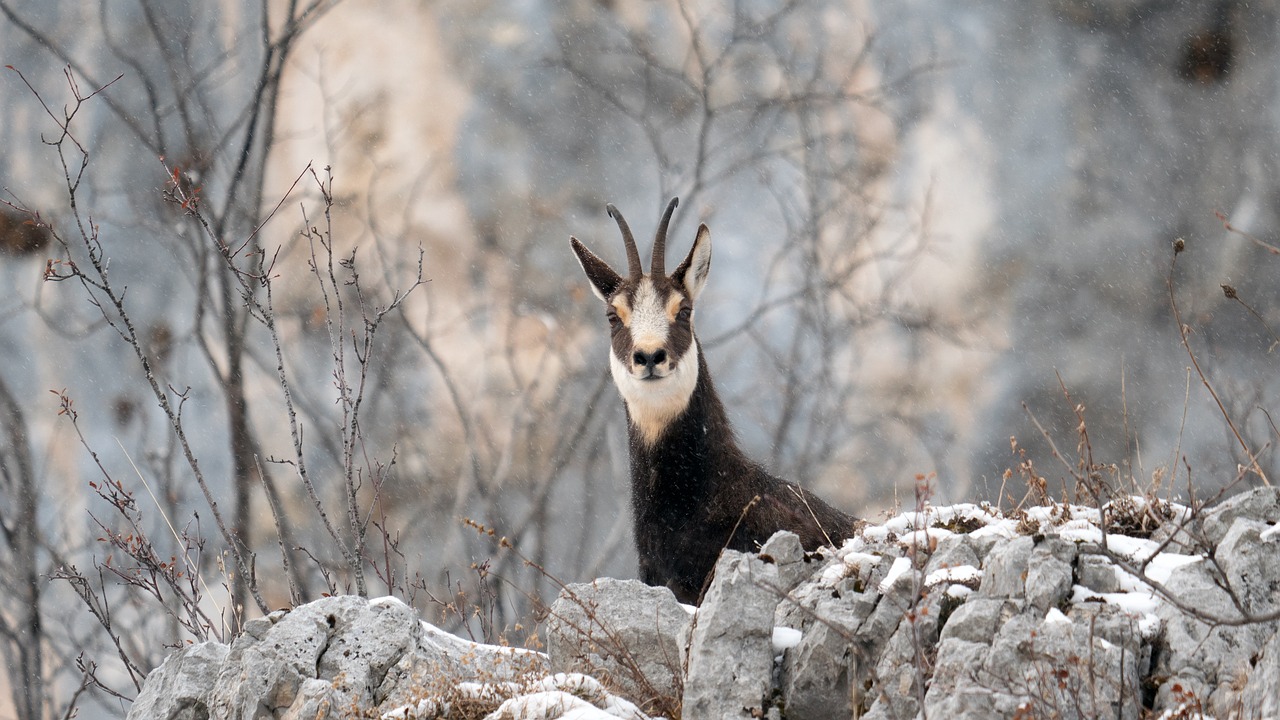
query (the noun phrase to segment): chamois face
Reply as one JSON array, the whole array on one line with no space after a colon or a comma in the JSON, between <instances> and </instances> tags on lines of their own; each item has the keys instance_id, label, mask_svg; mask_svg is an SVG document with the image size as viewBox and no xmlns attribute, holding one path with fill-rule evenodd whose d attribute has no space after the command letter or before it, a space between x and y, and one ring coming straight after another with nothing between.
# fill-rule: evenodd
<instances>
[{"instance_id":1,"label":"chamois face","mask_svg":"<svg viewBox=\"0 0 1280 720\"><path fill-rule=\"evenodd\" d=\"M620 227L627 250L629 271L625 279L573 237L570 242L591 284L593 292L604 301L611 334L610 369L613 378L627 406L629 418L643 440L653 445L670 422L683 412L695 388L698 375L698 349L693 327L694 303L708 276L711 251L709 230L702 224L689 254L671 275L665 275L665 232L678 200L672 199L657 231L650 273L643 273L633 238L624 219L612 205L607 208Z\"/></svg>"}]
</instances>

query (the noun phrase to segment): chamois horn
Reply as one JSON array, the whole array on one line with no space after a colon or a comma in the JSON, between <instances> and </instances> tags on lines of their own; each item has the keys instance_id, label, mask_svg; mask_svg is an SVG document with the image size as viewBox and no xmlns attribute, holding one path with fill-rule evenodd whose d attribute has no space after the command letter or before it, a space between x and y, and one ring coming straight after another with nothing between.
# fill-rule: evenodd
<instances>
[{"instance_id":1,"label":"chamois horn","mask_svg":"<svg viewBox=\"0 0 1280 720\"><path fill-rule=\"evenodd\" d=\"M607 204L606 208L608 213L616 222L622 234L626 250L629 276L631 280L638 280L642 277L643 271L637 247L632 233L624 218L613 204Z\"/></svg>"},{"instance_id":2,"label":"chamois horn","mask_svg":"<svg viewBox=\"0 0 1280 720\"><path fill-rule=\"evenodd\" d=\"M673 197L669 203L656 233L655 238L650 273L654 276L665 276L665 244L669 222L674 210L678 204L678 197Z\"/></svg>"}]
</instances>

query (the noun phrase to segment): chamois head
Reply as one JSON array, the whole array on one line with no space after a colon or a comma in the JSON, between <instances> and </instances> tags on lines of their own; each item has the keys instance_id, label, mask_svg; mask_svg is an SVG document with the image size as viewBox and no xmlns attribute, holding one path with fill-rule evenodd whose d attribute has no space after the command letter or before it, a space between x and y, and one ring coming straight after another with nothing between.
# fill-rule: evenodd
<instances>
[{"instance_id":1,"label":"chamois head","mask_svg":"<svg viewBox=\"0 0 1280 720\"><path fill-rule=\"evenodd\" d=\"M624 278L572 236L571 245L588 278L594 293L604 301L611 330L610 368L614 380L624 400L632 426L646 443L654 444L671 421L684 410L696 386L699 372L699 352L693 329L694 304L707 279L711 255L710 234L705 224L700 226L688 257L668 276L665 271L665 244L667 229L678 199L671 199L657 229L649 274L644 273L635 240L624 218L611 203L606 209L618 224L626 249L629 270Z\"/></svg>"}]
</instances>

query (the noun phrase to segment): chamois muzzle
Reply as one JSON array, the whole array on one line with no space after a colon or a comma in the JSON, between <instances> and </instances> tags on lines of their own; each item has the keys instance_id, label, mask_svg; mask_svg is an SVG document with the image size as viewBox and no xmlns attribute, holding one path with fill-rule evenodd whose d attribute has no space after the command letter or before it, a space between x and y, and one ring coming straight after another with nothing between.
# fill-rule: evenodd
<instances>
[{"instance_id":1,"label":"chamois muzzle","mask_svg":"<svg viewBox=\"0 0 1280 720\"><path fill-rule=\"evenodd\" d=\"M660 376L656 374L657 368L667 360L667 351L663 348L659 348L651 352L647 352L640 350L635 351L632 358L632 361L637 370L642 371L642 379L651 380L660 379Z\"/></svg>"}]
</instances>

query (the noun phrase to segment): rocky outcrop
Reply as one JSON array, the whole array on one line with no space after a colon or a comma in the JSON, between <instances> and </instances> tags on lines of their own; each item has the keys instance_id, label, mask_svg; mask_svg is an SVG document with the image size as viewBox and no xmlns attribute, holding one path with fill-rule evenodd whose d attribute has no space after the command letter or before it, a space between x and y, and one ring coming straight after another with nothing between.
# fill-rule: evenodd
<instances>
[{"instance_id":1,"label":"rocky outcrop","mask_svg":"<svg viewBox=\"0 0 1280 720\"><path fill-rule=\"evenodd\" d=\"M1280 676L1280 647L1275 622L1265 620L1280 600L1280 531L1275 531L1277 492L1264 487L1197 515L1172 504L1150 509L1138 498L1126 508L1109 507L1107 523L1096 509L1065 505L1032 509L1009 518L977 505L928 509L899 516L834 549L806 555L789 535L779 534L756 555L725 552L683 644L687 651L682 717L900 718L905 717L991 717L1138 718L1151 711L1193 710L1223 717L1254 717L1277 713L1275 679ZM1167 515L1168 523L1146 538L1123 534L1125 512ZM672 628L664 643L680 635Z\"/></svg>"},{"instance_id":2,"label":"rocky outcrop","mask_svg":"<svg viewBox=\"0 0 1280 720\"><path fill-rule=\"evenodd\" d=\"M326 718L361 713L397 720L456 716L502 718L728 718L901 718L905 717L992 718L1037 717L1135 719L1165 711L1229 717L1268 717L1280 714L1280 637L1273 615L1280 606L1280 532L1275 524L1278 495L1267 487L1198 515L1169 504L1154 509L1170 520L1148 538L1122 534L1123 512L1066 505L1030 509L1010 518L976 505L921 509L868 528L839 547L806 554L794 535L780 532L755 554L724 552L700 608L681 606L667 589L612 578L566 587L550 609L545 627L549 655L462 641L419 621L411 609L392 599L329 598L252 622L230 647L204 642L177 652L149 676L130 718Z\"/></svg>"},{"instance_id":3,"label":"rocky outcrop","mask_svg":"<svg viewBox=\"0 0 1280 720\"><path fill-rule=\"evenodd\" d=\"M428 698L438 698L442 705L462 695L456 688L462 684L498 686L548 674L546 658L539 652L469 643L420 621L415 611L394 598L368 599L350 596L330 597L246 623L245 631L229 647L212 641L189 646L170 656L160 668L150 674L128 717L132 720L178 720L283 718L312 720L350 716L357 710L391 709Z\"/></svg>"}]
</instances>

